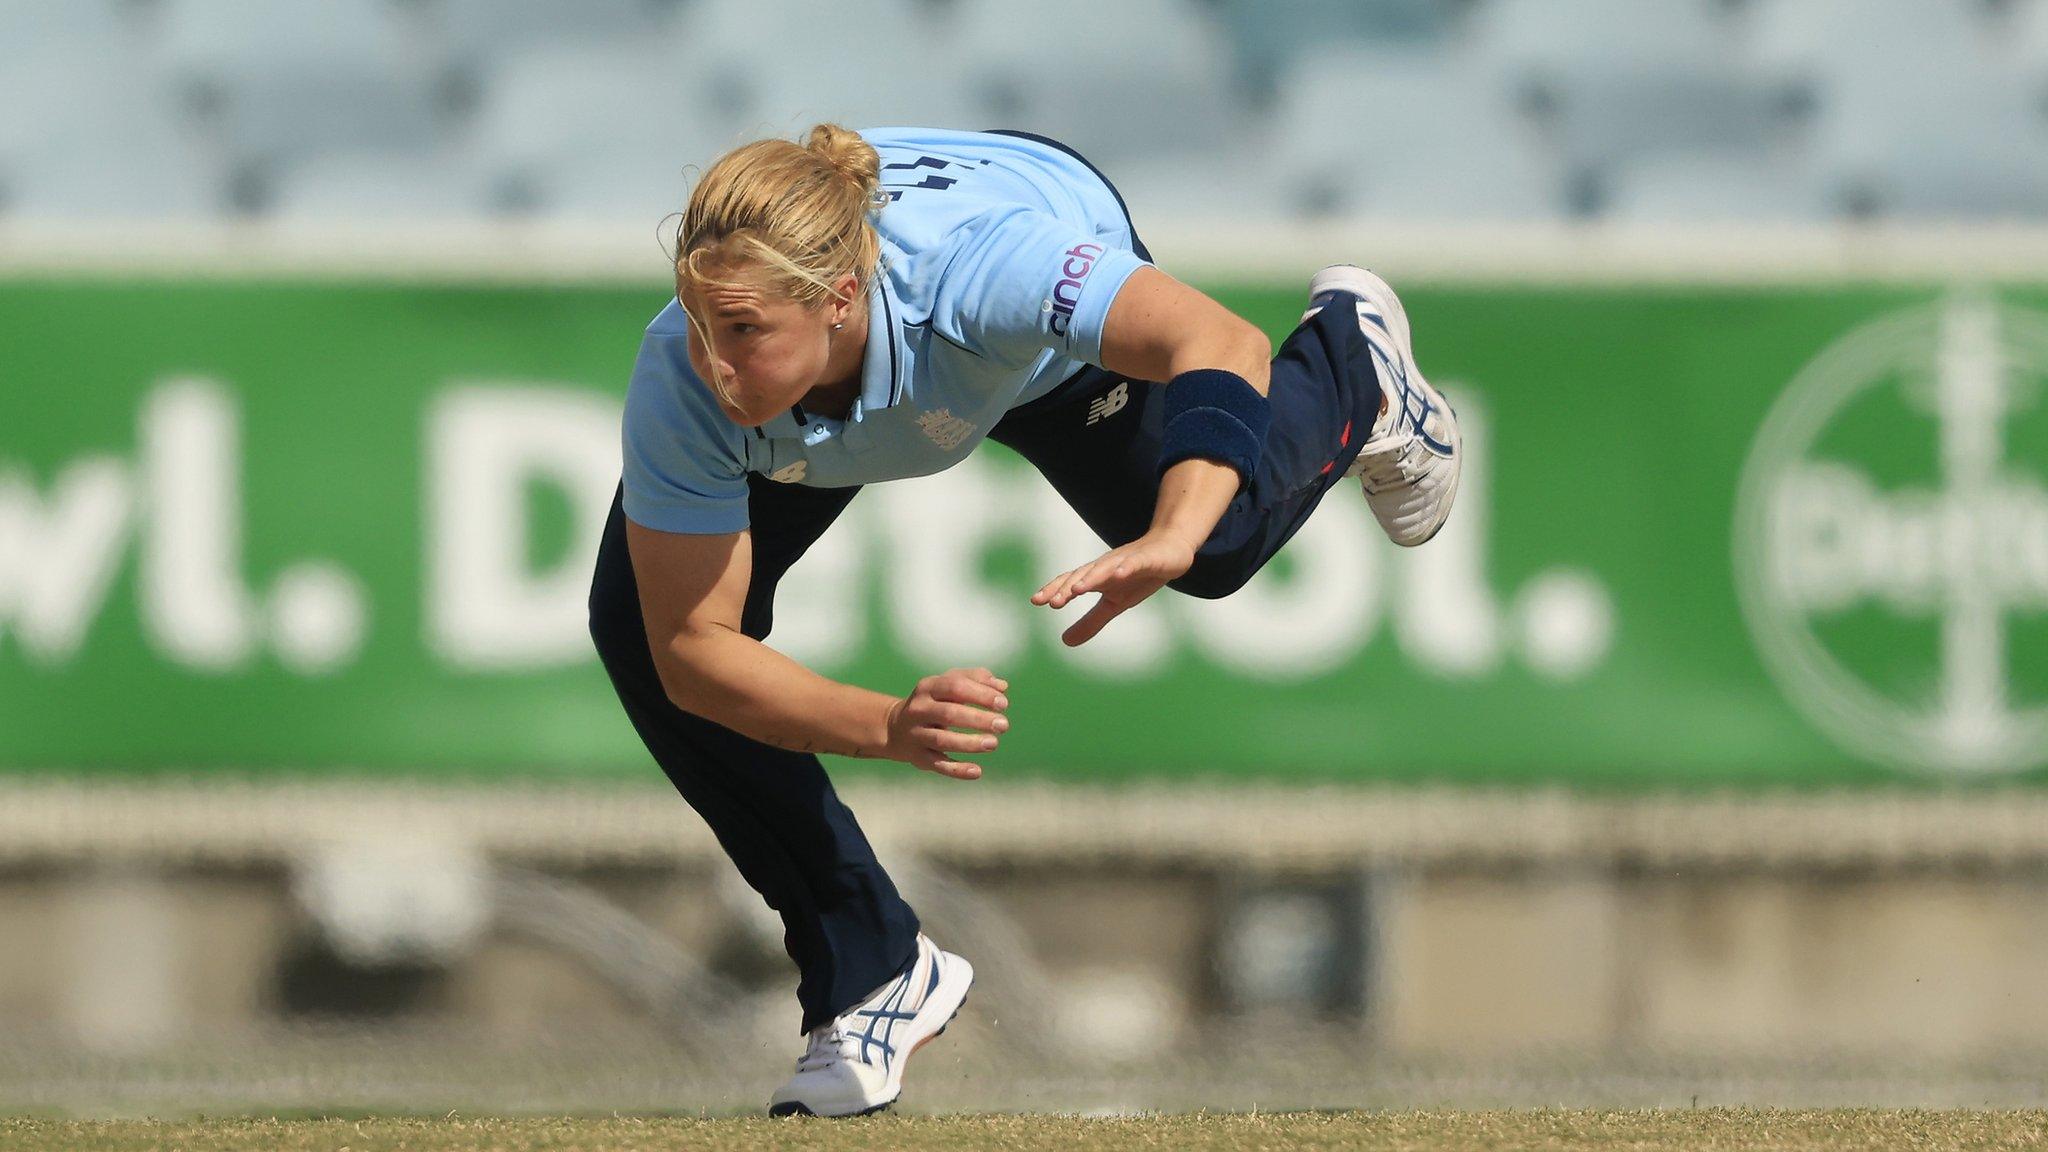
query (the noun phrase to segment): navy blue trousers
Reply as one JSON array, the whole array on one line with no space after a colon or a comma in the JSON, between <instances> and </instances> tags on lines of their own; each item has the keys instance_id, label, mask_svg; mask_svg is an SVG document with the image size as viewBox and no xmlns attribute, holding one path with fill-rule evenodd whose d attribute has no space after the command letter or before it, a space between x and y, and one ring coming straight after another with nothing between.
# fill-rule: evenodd
<instances>
[{"instance_id":1,"label":"navy blue trousers","mask_svg":"<svg viewBox=\"0 0 2048 1152\"><path fill-rule=\"evenodd\" d=\"M744 877L784 919L786 949L798 968L804 1032L825 1023L904 970L914 957L919 920L895 888L816 756L768 746L676 707L667 697L654 667L626 542L624 515L616 496L600 547L590 598L590 625L596 648L633 726L674 786L705 820ZM1242 586L1290 539L1355 456L1379 408L1380 390L1351 302L1345 298L1295 329L1276 351L1270 393L1273 417L1261 462L1174 589L1196 597L1220 598ZM1114 547L1135 539L1149 526L1156 501L1162 430L1160 388L1090 366L1047 395L1009 412L988 435L1030 461L1106 543ZM756 640L770 636L775 587L781 577L847 506L860 488L813 488L749 475L753 568L741 629ZM1093 556L1048 558L1057 568L1075 567Z\"/></svg>"}]
</instances>

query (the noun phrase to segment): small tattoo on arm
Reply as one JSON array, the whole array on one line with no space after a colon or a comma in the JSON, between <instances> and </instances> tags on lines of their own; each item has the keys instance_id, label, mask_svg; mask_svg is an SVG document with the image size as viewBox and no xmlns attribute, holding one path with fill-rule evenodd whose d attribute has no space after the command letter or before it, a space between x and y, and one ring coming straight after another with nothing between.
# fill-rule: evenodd
<instances>
[{"instance_id":1,"label":"small tattoo on arm","mask_svg":"<svg viewBox=\"0 0 2048 1152\"><path fill-rule=\"evenodd\" d=\"M779 733L771 733L763 736L763 742L775 747L789 750L810 753L824 751L816 740L807 738L800 741L795 738ZM854 755L861 755L860 750L855 750Z\"/></svg>"}]
</instances>

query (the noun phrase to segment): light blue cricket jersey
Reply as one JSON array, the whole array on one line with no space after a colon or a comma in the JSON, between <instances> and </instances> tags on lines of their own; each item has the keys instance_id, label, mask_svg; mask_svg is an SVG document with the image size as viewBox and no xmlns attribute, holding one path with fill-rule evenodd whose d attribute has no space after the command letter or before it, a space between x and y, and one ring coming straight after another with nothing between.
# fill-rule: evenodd
<instances>
[{"instance_id":1,"label":"light blue cricket jersey","mask_svg":"<svg viewBox=\"0 0 2048 1152\"><path fill-rule=\"evenodd\" d=\"M876 220L884 261L869 294L869 329L859 395L845 421L793 409L752 430L729 420L687 362L687 317L672 300L647 328L628 391L623 428L624 512L642 526L677 533L728 533L748 526L748 471L810 486L839 487L936 473L964 459L1008 410L1050 392L1086 364L1100 364L1103 323L1114 295L1143 261L1133 251L1133 233L1112 191L1083 163L1053 147L1019 137L933 129L881 128L861 132L880 154L882 183L892 199Z\"/></svg>"}]
</instances>

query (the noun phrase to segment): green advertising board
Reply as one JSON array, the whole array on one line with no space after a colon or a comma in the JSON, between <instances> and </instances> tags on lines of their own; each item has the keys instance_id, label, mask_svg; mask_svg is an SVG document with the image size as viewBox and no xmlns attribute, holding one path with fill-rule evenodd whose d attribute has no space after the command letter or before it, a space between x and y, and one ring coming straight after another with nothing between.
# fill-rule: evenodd
<instances>
[{"instance_id":1,"label":"green advertising board","mask_svg":"<svg viewBox=\"0 0 2048 1152\"><path fill-rule=\"evenodd\" d=\"M1456 515L1437 541L1408 553L1388 546L1353 488L1338 487L1277 562L1238 595L1211 603L1163 593L1078 650L1056 639L1075 614L1030 606L1030 591L1101 547L1030 468L992 445L944 476L869 487L783 585L772 643L829 675L889 692L953 665L987 664L1012 681L1013 725L990 775L1083 780L1210 777L1686 788L2042 780L2048 749L2048 292L1890 288L1422 288L1407 291L1421 365L1461 409L1469 457ZM0 290L0 770L107 775L170 771L633 777L653 772L588 647L583 602L597 532L617 479L619 404L641 328L664 301L660 287L521 287L190 279L142 283L22 276ZM1300 314L1302 291L1218 288L1223 300L1278 335ZM904 766L847 761L837 771L908 771Z\"/></svg>"}]
</instances>

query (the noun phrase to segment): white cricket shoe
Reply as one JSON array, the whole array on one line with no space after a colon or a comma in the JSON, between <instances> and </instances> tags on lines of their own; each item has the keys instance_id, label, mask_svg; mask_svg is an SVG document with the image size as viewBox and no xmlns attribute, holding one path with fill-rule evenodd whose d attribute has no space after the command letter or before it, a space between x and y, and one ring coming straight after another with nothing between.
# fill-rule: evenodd
<instances>
[{"instance_id":1,"label":"white cricket shoe","mask_svg":"<svg viewBox=\"0 0 2048 1152\"><path fill-rule=\"evenodd\" d=\"M920 932L917 957L907 972L882 986L860 1004L809 1034L809 1048L796 1064L796 1074L773 1095L768 1113L773 1116L808 1115L835 1117L860 1115L884 1110L900 1096L905 1063L914 1051L940 1034L960 1010L973 979L973 968L963 957L941 950Z\"/></svg>"},{"instance_id":2,"label":"white cricket shoe","mask_svg":"<svg viewBox=\"0 0 2048 1152\"><path fill-rule=\"evenodd\" d=\"M1311 277L1311 304L1304 321L1327 303L1326 293L1341 292L1356 296L1359 324L1372 351L1387 404L1346 475L1359 477L1370 508L1395 544L1412 547L1430 540L1446 522L1457 491L1462 463L1461 436L1454 411L1415 367L1408 319L1396 293L1382 278L1363 268L1344 264L1328 266Z\"/></svg>"}]
</instances>

